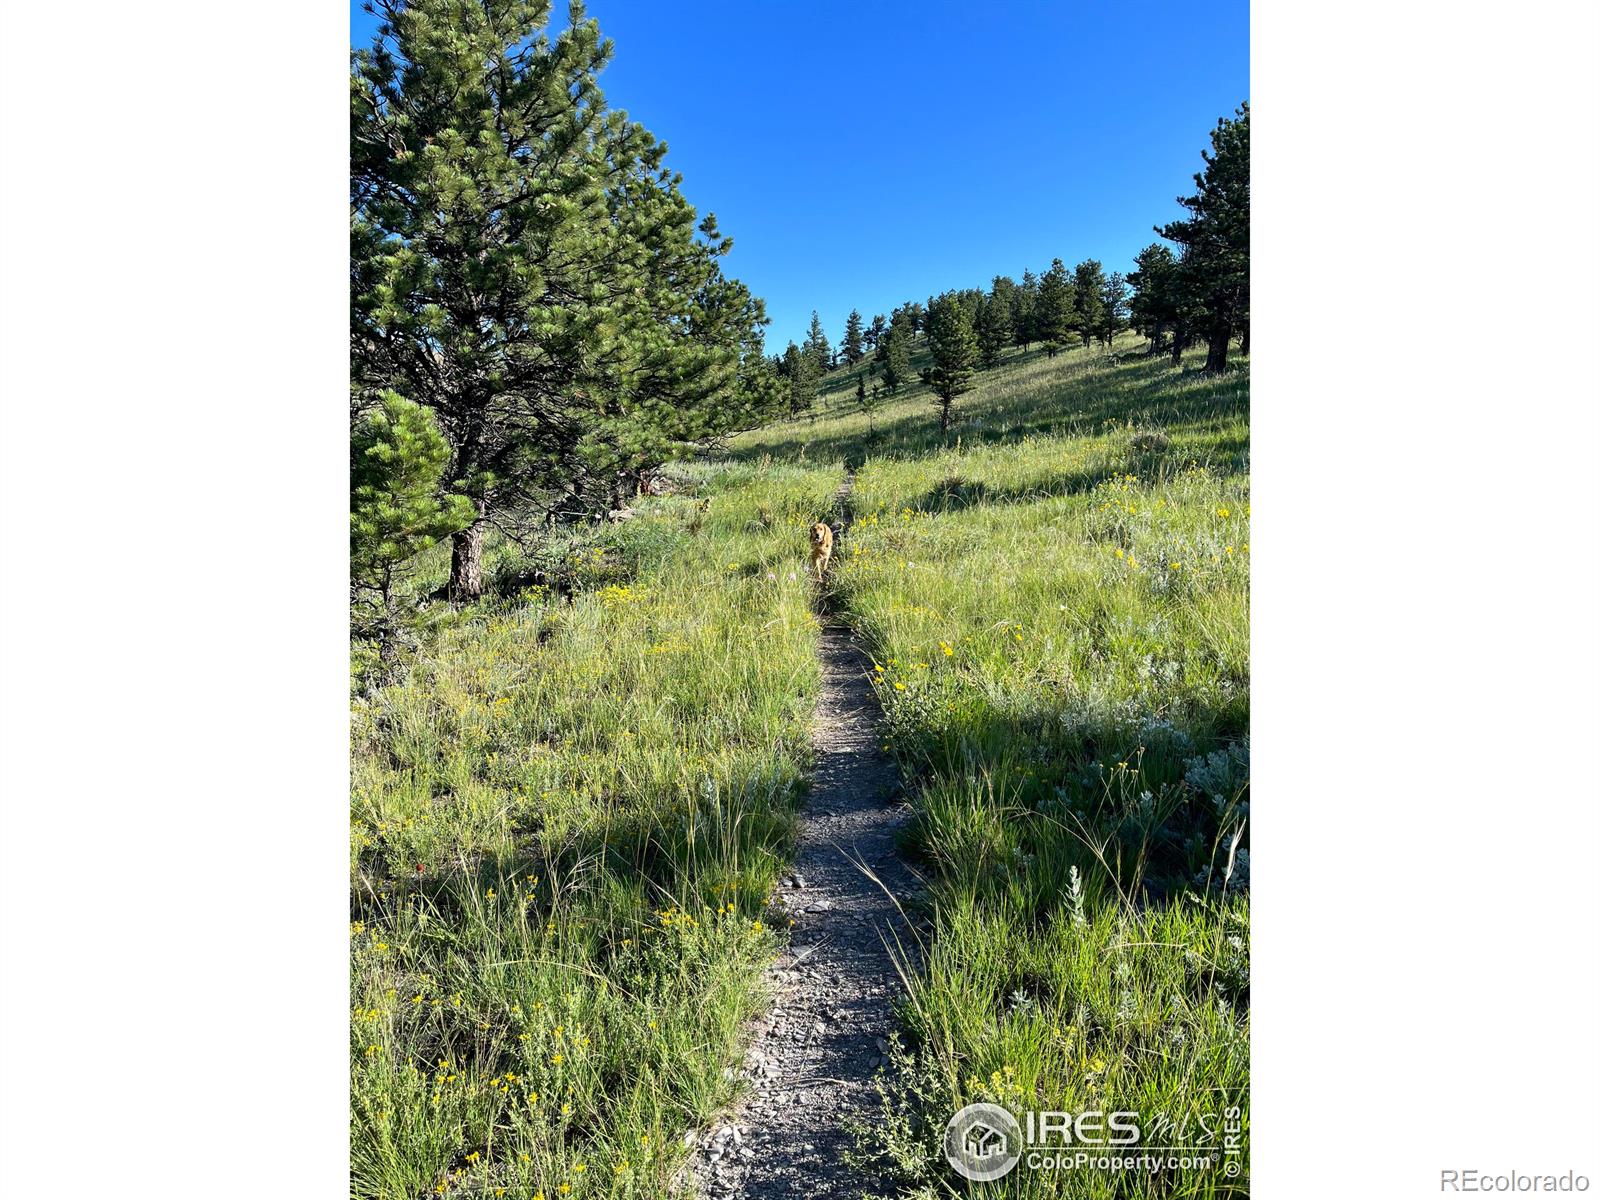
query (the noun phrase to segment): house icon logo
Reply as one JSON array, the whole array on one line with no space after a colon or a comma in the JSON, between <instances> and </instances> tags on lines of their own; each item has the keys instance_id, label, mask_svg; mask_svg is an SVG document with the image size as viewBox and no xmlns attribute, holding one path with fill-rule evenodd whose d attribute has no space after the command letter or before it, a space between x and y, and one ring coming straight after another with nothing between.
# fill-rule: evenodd
<instances>
[{"instance_id":1,"label":"house icon logo","mask_svg":"<svg viewBox=\"0 0 1600 1200\"><path fill-rule=\"evenodd\" d=\"M977 1103L965 1107L955 1114L946 1127L944 1145L946 1158L957 1173L967 1179L980 1182L995 1180L1007 1174L1018 1162L1023 1148L1022 1130L1015 1117L1001 1106L988 1103Z\"/></svg>"}]
</instances>

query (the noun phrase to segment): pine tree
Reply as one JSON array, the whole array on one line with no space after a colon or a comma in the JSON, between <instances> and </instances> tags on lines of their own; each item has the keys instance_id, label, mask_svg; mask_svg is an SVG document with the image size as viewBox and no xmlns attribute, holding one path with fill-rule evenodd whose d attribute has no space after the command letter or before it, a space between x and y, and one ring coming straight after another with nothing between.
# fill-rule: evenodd
<instances>
[{"instance_id":1,"label":"pine tree","mask_svg":"<svg viewBox=\"0 0 1600 1200\"><path fill-rule=\"evenodd\" d=\"M910 347L912 336L912 324L910 315L898 309L894 320L879 341L876 356L881 365L884 385L891 395L897 394L901 386L911 378Z\"/></svg>"},{"instance_id":2,"label":"pine tree","mask_svg":"<svg viewBox=\"0 0 1600 1200\"><path fill-rule=\"evenodd\" d=\"M868 417L869 425L869 436L875 436L875 431L873 419L880 402L880 388L875 382L869 393L865 383L866 375L864 371L857 379L856 399L859 408Z\"/></svg>"},{"instance_id":3,"label":"pine tree","mask_svg":"<svg viewBox=\"0 0 1600 1200\"><path fill-rule=\"evenodd\" d=\"M1079 335L1084 349L1088 349L1102 322L1102 290L1105 282L1102 266L1098 260L1088 259L1078 264L1075 269L1073 282L1074 296L1072 327Z\"/></svg>"},{"instance_id":4,"label":"pine tree","mask_svg":"<svg viewBox=\"0 0 1600 1200\"><path fill-rule=\"evenodd\" d=\"M805 344L803 348L811 357L815 363L818 378L832 369L833 359L830 345L817 312L814 310Z\"/></svg>"},{"instance_id":5,"label":"pine tree","mask_svg":"<svg viewBox=\"0 0 1600 1200\"><path fill-rule=\"evenodd\" d=\"M922 379L935 393L939 407L941 435L947 438L954 399L968 389L978 350L977 343L965 308L956 294L947 293L930 304L926 321L929 348L934 365L922 372Z\"/></svg>"},{"instance_id":6,"label":"pine tree","mask_svg":"<svg viewBox=\"0 0 1600 1200\"><path fill-rule=\"evenodd\" d=\"M1003 305L1008 336L1013 327L1016 308L1017 283L1008 276L997 275L992 278L989 294Z\"/></svg>"},{"instance_id":7,"label":"pine tree","mask_svg":"<svg viewBox=\"0 0 1600 1200\"><path fill-rule=\"evenodd\" d=\"M1128 275L1128 282L1133 291L1129 306L1132 327L1150 341L1149 354L1161 352L1164 337L1170 332L1177 334L1180 305L1176 294L1178 261L1169 248L1158 243L1153 243L1143 249L1135 259L1136 269Z\"/></svg>"},{"instance_id":8,"label":"pine tree","mask_svg":"<svg viewBox=\"0 0 1600 1200\"><path fill-rule=\"evenodd\" d=\"M990 369L997 365L1005 348L1011 341L1010 313L1011 309L1009 296L1001 294L998 289L995 293L980 298L975 329L980 360L984 369Z\"/></svg>"},{"instance_id":9,"label":"pine tree","mask_svg":"<svg viewBox=\"0 0 1600 1200\"><path fill-rule=\"evenodd\" d=\"M859 311L853 309L848 316L842 348L842 356L846 365L853 367L864 357L863 334L863 321Z\"/></svg>"},{"instance_id":10,"label":"pine tree","mask_svg":"<svg viewBox=\"0 0 1600 1200\"><path fill-rule=\"evenodd\" d=\"M1103 347L1110 349L1116 335L1127 327L1128 305L1128 289L1124 276L1118 272L1114 272L1103 281L1100 296L1100 318L1096 334Z\"/></svg>"},{"instance_id":11,"label":"pine tree","mask_svg":"<svg viewBox=\"0 0 1600 1200\"><path fill-rule=\"evenodd\" d=\"M1038 340L1036 308L1040 286L1038 278L1031 271L1025 269L1021 283L1012 295L1012 325L1014 342L1026 352L1033 341Z\"/></svg>"},{"instance_id":12,"label":"pine tree","mask_svg":"<svg viewBox=\"0 0 1600 1200\"><path fill-rule=\"evenodd\" d=\"M1052 358L1066 343L1074 327L1074 286L1061 259L1056 258L1039 282L1037 299L1034 306L1033 327L1034 336L1043 343L1048 356Z\"/></svg>"},{"instance_id":13,"label":"pine tree","mask_svg":"<svg viewBox=\"0 0 1600 1200\"><path fill-rule=\"evenodd\" d=\"M816 398L819 372L814 354L808 349L803 349L791 341L785 351L783 375L787 385L788 408L791 415L797 415L810 410Z\"/></svg>"},{"instance_id":14,"label":"pine tree","mask_svg":"<svg viewBox=\"0 0 1600 1200\"><path fill-rule=\"evenodd\" d=\"M384 392L357 421L351 434L350 578L357 601L372 599L378 608L377 625L387 654L398 622L395 592L397 573L415 555L471 524L478 512L471 497L444 492L440 482L450 458L450 449L430 411L391 392Z\"/></svg>"},{"instance_id":15,"label":"pine tree","mask_svg":"<svg viewBox=\"0 0 1600 1200\"><path fill-rule=\"evenodd\" d=\"M882 314L876 314L864 334L864 340L867 348L875 351L880 339L886 331L887 327L886 317Z\"/></svg>"},{"instance_id":16,"label":"pine tree","mask_svg":"<svg viewBox=\"0 0 1600 1200\"><path fill-rule=\"evenodd\" d=\"M980 288L959 289L953 293L965 311L970 325L976 330L979 312L986 293Z\"/></svg>"},{"instance_id":17,"label":"pine tree","mask_svg":"<svg viewBox=\"0 0 1600 1200\"><path fill-rule=\"evenodd\" d=\"M1156 228L1160 236L1183 247L1177 276L1180 295L1199 335L1208 341L1206 372L1224 371L1230 342L1235 333L1247 333L1249 313L1249 103L1237 108L1234 118L1221 118L1211 135L1212 151L1201 151L1206 168L1195 176L1196 194L1178 200L1191 217Z\"/></svg>"},{"instance_id":18,"label":"pine tree","mask_svg":"<svg viewBox=\"0 0 1600 1200\"><path fill-rule=\"evenodd\" d=\"M550 0L372 0L380 21L373 46L351 56L351 367L357 395L370 398L389 388L432 411L451 454L443 472L446 490L471 497L477 518L452 538L451 593L462 600L480 595L483 534L495 513L605 494L631 470L685 439L738 426L756 402L742 387L768 376L758 363L761 304L719 269L727 245L710 218L700 224L664 163L665 147L624 114L608 111L596 79L612 51L578 4L561 36L546 39Z\"/></svg>"}]
</instances>

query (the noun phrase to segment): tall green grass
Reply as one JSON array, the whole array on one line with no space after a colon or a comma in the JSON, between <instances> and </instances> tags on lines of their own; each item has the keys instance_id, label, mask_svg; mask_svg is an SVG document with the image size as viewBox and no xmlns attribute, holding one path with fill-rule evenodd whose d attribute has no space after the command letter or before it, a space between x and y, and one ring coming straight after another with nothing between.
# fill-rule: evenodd
<instances>
[{"instance_id":1,"label":"tall green grass","mask_svg":"<svg viewBox=\"0 0 1600 1200\"><path fill-rule=\"evenodd\" d=\"M837 602L875 647L886 740L909 782L915 814L907 849L926 871L931 932L921 961L909 961L902 1050L883 1086L883 1109L865 1136L865 1152L913 1195L966 1194L939 1147L945 1120L963 1105L984 1099L1024 1110L1130 1110L1197 1130L1237 1106L1248 1142L1248 375L1214 379L1139 356L1073 352L1056 357L1015 356L961 400L949 443L939 438L932 401L917 389L869 420L847 406L749 435L735 449L740 455L838 455L860 463L853 500L856 518L833 581ZM1203 1196L1244 1193L1249 1176L1227 1176L1219 1169L1172 1174L1016 1170L983 1193L1018 1197Z\"/></svg>"},{"instance_id":2,"label":"tall green grass","mask_svg":"<svg viewBox=\"0 0 1600 1200\"><path fill-rule=\"evenodd\" d=\"M354 707L351 817L352 1193L359 1196L660 1196L687 1153L680 1137L728 1099L739 1025L759 1004L758 975L774 944L761 919L775 873L788 851L809 750L806 732L818 685L816 625L804 568L805 526L830 505L839 469L731 467L686 473L686 494L643 502L639 519L584 539L561 574L574 595L534 586L437 621L402 679L361 691ZM519 575L509 554L501 577Z\"/></svg>"},{"instance_id":3,"label":"tall green grass","mask_svg":"<svg viewBox=\"0 0 1600 1200\"><path fill-rule=\"evenodd\" d=\"M359 1196L662 1196L684 1166L684 1136L730 1099L740 1024L761 1005L759 971L777 945L765 905L792 840L818 680L813 586L805 576L806 526L831 512L843 461L857 466L853 526L835 563L831 602L874 648L885 744L900 761L915 811L905 849L927 876L928 939L908 961L902 1028L862 1150L907 1197L967 1194L939 1150L945 1119L979 1098L1025 1109L1126 1109L1188 1126L1237 1106L1248 1141L1248 374L1212 378L1133 353L1012 354L962 399L947 443L926 390L915 385L868 418L853 407L848 373L827 380L818 413L743 435L722 457L679 471L682 494L639 502L637 520L543 539L532 560L511 542L490 548L496 595L466 611L430 606L404 671L392 676L361 654L352 727L352 1192ZM1023 1198L1242 1195L1249 1176L1018 1170L983 1193ZM440 565L423 563L414 588L425 596Z\"/></svg>"}]
</instances>

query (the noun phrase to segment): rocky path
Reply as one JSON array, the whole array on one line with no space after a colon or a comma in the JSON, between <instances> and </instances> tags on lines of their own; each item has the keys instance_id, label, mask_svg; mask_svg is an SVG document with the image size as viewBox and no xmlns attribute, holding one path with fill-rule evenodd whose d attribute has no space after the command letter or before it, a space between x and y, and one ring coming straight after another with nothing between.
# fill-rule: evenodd
<instances>
[{"instance_id":1,"label":"rocky path","mask_svg":"<svg viewBox=\"0 0 1600 1200\"><path fill-rule=\"evenodd\" d=\"M813 728L817 762L792 871L783 878L779 899L793 924L789 947L770 971L774 1003L757 1028L744 1067L750 1088L743 1106L704 1137L697 1166L701 1189L708 1197L771 1200L851 1200L878 1194L875 1186L844 1161L854 1142L845 1122L865 1115L875 1097L870 1080L883 1059L893 1022L892 1001L901 988L890 950L914 944L900 907L916 885L915 877L898 855L895 838L910 813L898 796L896 767L877 742L878 705L869 681L872 663L847 630L830 623L821 636L823 686ZM846 520L851 476L839 493Z\"/></svg>"}]
</instances>

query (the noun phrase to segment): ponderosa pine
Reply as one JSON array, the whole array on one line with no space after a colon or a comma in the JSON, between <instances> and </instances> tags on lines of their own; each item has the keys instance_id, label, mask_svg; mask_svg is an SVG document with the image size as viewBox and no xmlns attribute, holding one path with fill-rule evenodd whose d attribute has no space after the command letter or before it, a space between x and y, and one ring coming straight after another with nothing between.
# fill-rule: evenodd
<instances>
[{"instance_id":1,"label":"ponderosa pine","mask_svg":"<svg viewBox=\"0 0 1600 1200\"><path fill-rule=\"evenodd\" d=\"M1100 293L1100 314L1096 335L1103 347L1109 349L1117 333L1126 328L1128 313L1128 290L1125 278L1120 272L1112 272L1103 282Z\"/></svg>"},{"instance_id":2,"label":"ponderosa pine","mask_svg":"<svg viewBox=\"0 0 1600 1200\"><path fill-rule=\"evenodd\" d=\"M818 378L827 373L833 365L833 357L829 341L825 333L818 313L813 310L807 337L802 348L812 359L815 364Z\"/></svg>"},{"instance_id":3,"label":"ponderosa pine","mask_svg":"<svg viewBox=\"0 0 1600 1200\"><path fill-rule=\"evenodd\" d=\"M866 348L875 351L879 341L887 329L887 322L884 314L876 314L864 333L864 340Z\"/></svg>"},{"instance_id":4,"label":"ponderosa pine","mask_svg":"<svg viewBox=\"0 0 1600 1200\"><path fill-rule=\"evenodd\" d=\"M1105 282L1102 265L1098 260L1086 259L1074 268L1073 287L1073 307L1072 326L1080 338L1084 349L1088 349L1102 322L1102 290Z\"/></svg>"},{"instance_id":5,"label":"ponderosa pine","mask_svg":"<svg viewBox=\"0 0 1600 1200\"><path fill-rule=\"evenodd\" d=\"M922 379L934 392L939 406L941 436L948 436L954 398L968 390L978 351L977 342L965 307L956 293L948 293L933 300L928 310L926 320L928 346L934 364L922 372Z\"/></svg>"},{"instance_id":6,"label":"ponderosa pine","mask_svg":"<svg viewBox=\"0 0 1600 1200\"><path fill-rule=\"evenodd\" d=\"M841 351L845 364L853 367L864 357L863 321L859 310L852 310L848 317Z\"/></svg>"},{"instance_id":7,"label":"ponderosa pine","mask_svg":"<svg viewBox=\"0 0 1600 1200\"><path fill-rule=\"evenodd\" d=\"M1180 309L1176 293L1178 260L1169 247L1153 242L1135 257L1136 269L1128 275L1128 282L1133 291L1129 304L1130 318L1134 329L1150 341L1148 354L1160 353L1166 334L1176 332L1180 316Z\"/></svg>"},{"instance_id":8,"label":"ponderosa pine","mask_svg":"<svg viewBox=\"0 0 1600 1200\"><path fill-rule=\"evenodd\" d=\"M1037 297L1034 304L1032 325L1034 337L1042 343L1048 356L1053 357L1066 343L1074 328L1074 286L1061 259L1056 258L1040 279Z\"/></svg>"},{"instance_id":9,"label":"ponderosa pine","mask_svg":"<svg viewBox=\"0 0 1600 1200\"><path fill-rule=\"evenodd\" d=\"M1183 248L1177 277L1182 303L1190 310L1198 334L1208 341L1207 372L1225 370L1230 339L1248 329L1249 299L1249 102L1238 107L1233 118L1221 118L1211 134L1212 150L1202 152L1205 168L1194 176L1197 193L1177 200L1191 216L1156 228L1159 235Z\"/></svg>"},{"instance_id":10,"label":"ponderosa pine","mask_svg":"<svg viewBox=\"0 0 1600 1200\"><path fill-rule=\"evenodd\" d=\"M981 365L987 370L997 365L1005 348L1011 342L1010 311L1010 298L997 293L980 297L978 304L975 331Z\"/></svg>"},{"instance_id":11,"label":"ponderosa pine","mask_svg":"<svg viewBox=\"0 0 1600 1200\"><path fill-rule=\"evenodd\" d=\"M1032 342L1038 340L1036 307L1039 289L1039 279L1031 271L1025 269L1020 283L1012 294L1012 323L1014 343L1026 352Z\"/></svg>"},{"instance_id":12,"label":"ponderosa pine","mask_svg":"<svg viewBox=\"0 0 1600 1200\"><path fill-rule=\"evenodd\" d=\"M787 400L789 413L794 416L810 410L815 400L820 373L813 354L791 341L785 352L783 374L787 387Z\"/></svg>"},{"instance_id":13,"label":"ponderosa pine","mask_svg":"<svg viewBox=\"0 0 1600 1200\"><path fill-rule=\"evenodd\" d=\"M386 657L391 648L397 623L395 586L398 570L415 555L470 525L478 513L473 499L446 491L441 482L452 452L429 410L388 390L358 416L350 437L350 571L353 611L359 611L365 599L375 602L377 632Z\"/></svg>"},{"instance_id":14,"label":"ponderosa pine","mask_svg":"<svg viewBox=\"0 0 1600 1200\"><path fill-rule=\"evenodd\" d=\"M502 512L563 506L574 498L599 507L629 474L682 442L738 426L759 403L769 375L760 352L761 303L719 267L728 245L709 216L701 223L664 162L666 148L641 126L607 107L596 78L613 53L579 3L572 6L570 27L549 38L550 0L373 0L380 21L372 48L351 55L351 360L354 385L365 396L392 389L431 411L451 452L442 477L448 490L471 498L477 518L452 538L451 593L462 600L480 595L483 531Z\"/></svg>"},{"instance_id":15,"label":"ponderosa pine","mask_svg":"<svg viewBox=\"0 0 1600 1200\"><path fill-rule=\"evenodd\" d=\"M879 341L875 356L881 367L884 386L892 396L897 394L900 387L911 378L910 349L913 336L911 315L903 310L897 310L894 320Z\"/></svg>"}]
</instances>

